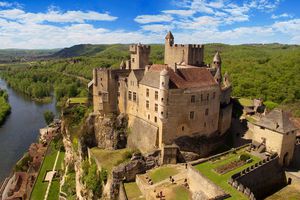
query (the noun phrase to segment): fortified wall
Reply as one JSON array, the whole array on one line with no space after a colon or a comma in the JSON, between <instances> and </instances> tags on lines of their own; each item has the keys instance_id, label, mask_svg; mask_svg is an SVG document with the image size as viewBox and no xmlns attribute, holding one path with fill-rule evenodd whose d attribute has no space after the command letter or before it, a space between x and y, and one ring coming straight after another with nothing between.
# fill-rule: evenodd
<instances>
[{"instance_id":1,"label":"fortified wall","mask_svg":"<svg viewBox=\"0 0 300 200\"><path fill-rule=\"evenodd\" d=\"M280 188L286 184L286 177L284 172L282 168L279 164L279 158L277 154L275 154L270 157L259 162L249 167L238 173L234 174L228 182L231 185L239 191L245 194L249 199L253 200L258 199L262 199L276 191Z\"/></svg>"}]
</instances>

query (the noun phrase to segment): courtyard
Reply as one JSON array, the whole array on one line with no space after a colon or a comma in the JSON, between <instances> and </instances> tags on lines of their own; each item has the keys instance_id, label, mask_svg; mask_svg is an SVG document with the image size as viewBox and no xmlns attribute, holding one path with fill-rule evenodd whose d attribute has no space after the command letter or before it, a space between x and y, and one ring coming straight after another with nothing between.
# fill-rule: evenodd
<instances>
[{"instance_id":1,"label":"courtyard","mask_svg":"<svg viewBox=\"0 0 300 200\"><path fill-rule=\"evenodd\" d=\"M260 161L261 159L255 156L254 156L248 152L244 148L227 154L194 166L199 172L209 179L214 183L219 186L227 193L231 195L232 196L227 199L237 200L235 199L243 200L247 200L247 197L245 196L230 185L227 182L233 174L237 173L256 163ZM248 155L252 161L247 163L246 161L243 165L237 163L236 167L232 167L232 163L239 162L241 157L241 155ZM228 170L224 172L226 173L221 173L217 172L219 168L225 167L225 169L227 165Z\"/></svg>"}]
</instances>

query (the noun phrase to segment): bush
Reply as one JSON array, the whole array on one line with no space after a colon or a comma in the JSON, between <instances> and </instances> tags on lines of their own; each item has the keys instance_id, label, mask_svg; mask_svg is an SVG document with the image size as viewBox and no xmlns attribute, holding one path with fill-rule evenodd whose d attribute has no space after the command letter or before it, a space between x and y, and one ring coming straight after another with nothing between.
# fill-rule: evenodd
<instances>
[{"instance_id":1,"label":"bush","mask_svg":"<svg viewBox=\"0 0 300 200\"><path fill-rule=\"evenodd\" d=\"M48 110L44 112L44 118L47 125L48 125L53 122L54 118L54 116L53 112L52 112Z\"/></svg>"},{"instance_id":2,"label":"bush","mask_svg":"<svg viewBox=\"0 0 300 200\"><path fill-rule=\"evenodd\" d=\"M244 154L240 155L239 159L242 161L246 162L247 160L251 158L249 154Z\"/></svg>"}]
</instances>

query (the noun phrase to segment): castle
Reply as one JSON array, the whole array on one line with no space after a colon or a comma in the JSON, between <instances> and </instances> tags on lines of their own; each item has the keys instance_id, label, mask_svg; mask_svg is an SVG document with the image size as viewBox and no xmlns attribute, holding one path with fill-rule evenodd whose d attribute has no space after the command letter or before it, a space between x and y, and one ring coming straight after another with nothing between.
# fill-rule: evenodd
<instances>
[{"instance_id":1,"label":"castle","mask_svg":"<svg viewBox=\"0 0 300 200\"><path fill-rule=\"evenodd\" d=\"M92 90L94 113L101 116L105 116L114 113L118 114L123 113L128 115L129 128L128 145L138 148L142 152L149 152L156 149L163 149L169 146L175 145L177 140L183 137L204 137L208 138L215 137L221 137L229 128L231 123L232 105L230 100L232 89L227 73L222 77L221 71L222 61L219 52L215 54L212 65L206 65L204 62L204 45L190 45L174 44L174 37L170 31L165 38L165 47L164 64L155 64L149 65L150 46L140 44L130 45L129 50L131 54L130 60L121 63L120 69L112 69L98 68L93 70L93 80L89 86Z\"/></svg>"}]
</instances>

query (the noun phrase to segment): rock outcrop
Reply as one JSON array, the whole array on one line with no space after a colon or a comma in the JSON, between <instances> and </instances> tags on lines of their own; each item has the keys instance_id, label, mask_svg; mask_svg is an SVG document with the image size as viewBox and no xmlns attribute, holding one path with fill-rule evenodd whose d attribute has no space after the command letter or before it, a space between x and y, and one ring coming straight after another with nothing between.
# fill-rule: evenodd
<instances>
[{"instance_id":1,"label":"rock outcrop","mask_svg":"<svg viewBox=\"0 0 300 200\"><path fill-rule=\"evenodd\" d=\"M125 148L127 144L127 133L126 135L128 119L126 115L122 114L118 116L113 115L107 116L96 116L94 122L94 129L95 137L97 145L99 148L108 149L118 149Z\"/></svg>"}]
</instances>

